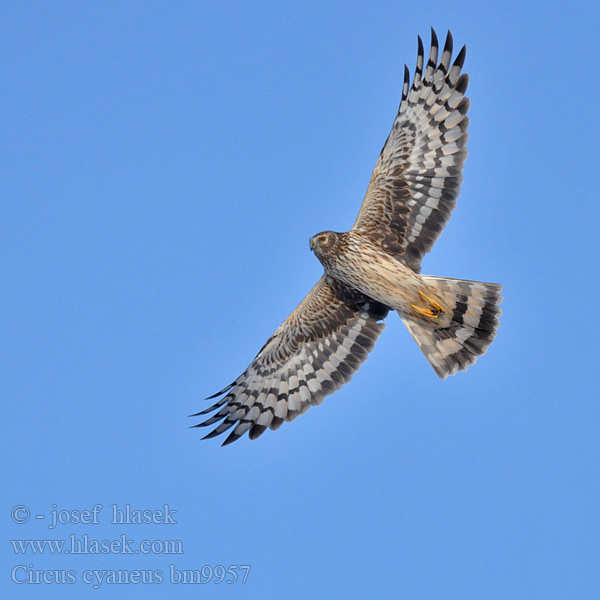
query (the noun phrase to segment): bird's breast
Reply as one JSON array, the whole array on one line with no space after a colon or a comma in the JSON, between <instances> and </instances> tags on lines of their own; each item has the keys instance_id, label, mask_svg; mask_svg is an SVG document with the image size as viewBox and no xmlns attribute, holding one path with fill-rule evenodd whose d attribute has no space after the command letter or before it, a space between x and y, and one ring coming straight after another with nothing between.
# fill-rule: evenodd
<instances>
[{"instance_id":1,"label":"bird's breast","mask_svg":"<svg viewBox=\"0 0 600 600\"><path fill-rule=\"evenodd\" d=\"M423 288L423 282L420 276L380 248L372 244L366 243L350 243L331 260L325 266L325 270L334 278L395 310L402 310L406 309L419 298L419 290Z\"/></svg>"}]
</instances>

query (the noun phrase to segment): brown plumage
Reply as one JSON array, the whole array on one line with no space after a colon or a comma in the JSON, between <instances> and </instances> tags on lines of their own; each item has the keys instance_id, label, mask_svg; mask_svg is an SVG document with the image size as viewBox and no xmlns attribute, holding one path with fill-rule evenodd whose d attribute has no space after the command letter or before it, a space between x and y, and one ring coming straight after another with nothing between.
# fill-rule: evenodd
<instances>
[{"instance_id":1,"label":"brown plumage","mask_svg":"<svg viewBox=\"0 0 600 600\"><path fill-rule=\"evenodd\" d=\"M469 77L461 72L466 53L464 46L451 65L452 37L449 31L439 62L437 37L432 29L431 51L425 65L422 41L418 39L418 59L412 86L406 66L401 105L389 136L379 156L357 220L349 232L324 231L311 238L311 247L324 267L324 275L295 310L274 333L241 376L211 398L222 398L195 416L216 413L196 427L218 424L205 438L213 437L233 428L223 445L233 442L247 432L252 439L298 416L347 382L364 361L384 328L382 321L391 309L397 311L437 374L442 378L471 366L492 342L499 324L500 285L420 275L422 257L431 249L450 217L460 191L466 151L469 100L465 96Z\"/></svg>"}]
</instances>

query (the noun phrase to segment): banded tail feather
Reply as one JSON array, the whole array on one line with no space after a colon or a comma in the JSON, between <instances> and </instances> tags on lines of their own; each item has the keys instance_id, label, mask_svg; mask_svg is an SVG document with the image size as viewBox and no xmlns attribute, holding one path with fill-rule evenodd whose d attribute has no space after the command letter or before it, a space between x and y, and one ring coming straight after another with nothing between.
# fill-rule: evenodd
<instances>
[{"instance_id":1,"label":"banded tail feather","mask_svg":"<svg viewBox=\"0 0 600 600\"><path fill-rule=\"evenodd\" d=\"M453 375L459 370L463 371L476 362L479 356L483 355L494 338L500 323L501 310L499 306L502 300L501 292L502 286L498 284L478 282L429 276L422 276L426 283L437 291L452 311L453 317L449 327L440 327L416 318L401 314L404 323L438 376L444 380L448 375Z\"/></svg>"}]
</instances>

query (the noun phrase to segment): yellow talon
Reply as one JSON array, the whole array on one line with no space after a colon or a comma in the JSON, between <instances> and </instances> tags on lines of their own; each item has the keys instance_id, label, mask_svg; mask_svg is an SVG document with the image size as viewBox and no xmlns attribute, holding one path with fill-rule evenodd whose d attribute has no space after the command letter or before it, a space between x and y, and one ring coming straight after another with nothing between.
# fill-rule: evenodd
<instances>
[{"instance_id":1,"label":"yellow talon","mask_svg":"<svg viewBox=\"0 0 600 600\"><path fill-rule=\"evenodd\" d=\"M433 299L427 296L426 294L419 290L419 295L423 297L430 305L430 308L423 308L413 304L409 305L413 308L418 312L423 315L430 318L439 318L439 314L443 314L447 311L437 302Z\"/></svg>"},{"instance_id":2,"label":"yellow talon","mask_svg":"<svg viewBox=\"0 0 600 600\"><path fill-rule=\"evenodd\" d=\"M409 305L423 315L427 317L437 318L439 314L435 314L431 309L423 308L413 304Z\"/></svg>"},{"instance_id":3,"label":"yellow talon","mask_svg":"<svg viewBox=\"0 0 600 600\"><path fill-rule=\"evenodd\" d=\"M442 313L445 313L445 310L441 305L421 291L419 291L419 294L428 301L435 310Z\"/></svg>"}]
</instances>

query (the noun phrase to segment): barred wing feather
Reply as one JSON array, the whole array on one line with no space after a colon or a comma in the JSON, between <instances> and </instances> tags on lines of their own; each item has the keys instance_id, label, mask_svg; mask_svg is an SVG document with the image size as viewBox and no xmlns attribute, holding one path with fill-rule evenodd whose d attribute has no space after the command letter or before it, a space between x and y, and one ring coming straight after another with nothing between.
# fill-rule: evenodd
<instances>
[{"instance_id":1,"label":"barred wing feather","mask_svg":"<svg viewBox=\"0 0 600 600\"><path fill-rule=\"evenodd\" d=\"M466 54L466 47L462 48L451 66L453 46L452 37L449 31L438 63L438 37L432 29L432 43L425 71L423 46L420 36L417 63L412 85L406 65L402 99L392 129L378 159L364 200L353 229L370 236L414 271L419 272L423 256L430 251L450 217L460 191L463 166L467 156L466 150L469 100L465 95L469 76L461 73Z\"/></svg>"},{"instance_id":2,"label":"barred wing feather","mask_svg":"<svg viewBox=\"0 0 600 600\"><path fill-rule=\"evenodd\" d=\"M313 405L320 404L327 395L335 391L348 381L365 360L385 326L380 321L387 316L388 309L379 303L346 291L338 285L331 286L323 276L301 303L266 343L244 373L231 384L210 398L222 396L215 404L194 416L216 413L195 428L218 424L205 438L211 438L233 428L223 445L229 444L248 432L251 439L259 437L267 428L276 429L285 421L291 421Z\"/></svg>"}]
</instances>

